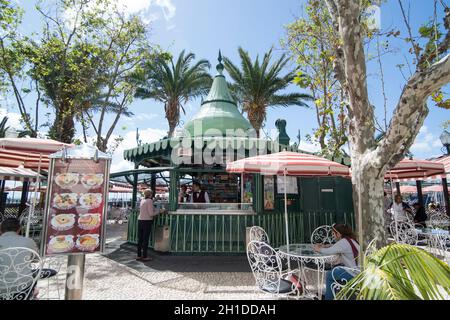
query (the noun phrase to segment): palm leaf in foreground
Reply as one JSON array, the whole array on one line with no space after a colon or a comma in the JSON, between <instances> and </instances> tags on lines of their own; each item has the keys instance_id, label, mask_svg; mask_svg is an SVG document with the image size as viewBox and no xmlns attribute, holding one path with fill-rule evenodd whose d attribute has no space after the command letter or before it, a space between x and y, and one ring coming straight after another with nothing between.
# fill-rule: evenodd
<instances>
[{"instance_id":1,"label":"palm leaf in foreground","mask_svg":"<svg viewBox=\"0 0 450 320\"><path fill-rule=\"evenodd\" d=\"M383 248L369 255L365 260L364 269L356 276L340 291L336 297L337 300L347 299L352 296L359 300L444 300L450 296L450 266L424 250L413 246L394 243Z\"/></svg>"}]
</instances>

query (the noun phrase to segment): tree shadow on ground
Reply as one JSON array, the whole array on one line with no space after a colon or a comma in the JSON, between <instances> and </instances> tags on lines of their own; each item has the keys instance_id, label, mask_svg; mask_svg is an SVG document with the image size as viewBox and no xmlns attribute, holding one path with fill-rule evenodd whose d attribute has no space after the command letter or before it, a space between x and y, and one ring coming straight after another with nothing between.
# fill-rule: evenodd
<instances>
[{"instance_id":1,"label":"tree shadow on ground","mask_svg":"<svg viewBox=\"0 0 450 320\"><path fill-rule=\"evenodd\" d=\"M105 257L136 270L142 272L182 272L186 273L223 272L238 272L247 273L251 272L246 255L218 256L191 256L183 255L161 254L149 249L149 256L152 260L144 263L135 260L136 252L123 248L118 248L117 250L105 255Z\"/></svg>"}]
</instances>

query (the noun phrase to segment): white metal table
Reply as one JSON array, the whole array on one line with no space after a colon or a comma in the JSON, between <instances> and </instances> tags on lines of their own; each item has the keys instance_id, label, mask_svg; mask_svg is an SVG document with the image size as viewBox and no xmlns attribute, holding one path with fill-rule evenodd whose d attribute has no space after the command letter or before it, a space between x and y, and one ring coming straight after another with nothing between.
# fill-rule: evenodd
<instances>
[{"instance_id":1,"label":"white metal table","mask_svg":"<svg viewBox=\"0 0 450 320\"><path fill-rule=\"evenodd\" d=\"M278 253L281 258L292 260L297 262L302 272L305 270L305 265L309 263L313 263L317 268L317 294L319 299L322 299L323 286L325 273L325 266L327 262L329 263L333 261L336 257L336 255L324 254L314 251L313 245L308 243L303 244L289 244L289 246L285 245L280 247ZM307 286L303 285L304 291L306 291L306 287ZM306 280L306 277L303 276L302 279Z\"/></svg>"}]
</instances>

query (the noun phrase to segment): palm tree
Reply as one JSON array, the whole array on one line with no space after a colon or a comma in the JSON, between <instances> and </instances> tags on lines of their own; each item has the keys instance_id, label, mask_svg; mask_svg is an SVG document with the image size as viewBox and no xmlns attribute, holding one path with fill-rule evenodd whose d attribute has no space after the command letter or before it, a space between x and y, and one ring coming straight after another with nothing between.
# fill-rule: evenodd
<instances>
[{"instance_id":1,"label":"palm tree","mask_svg":"<svg viewBox=\"0 0 450 320\"><path fill-rule=\"evenodd\" d=\"M259 136L259 132L266 118L268 107L282 106L285 107L293 105L308 107L304 101L313 99L310 95L301 93L279 93L283 90L293 81L296 74L295 71L288 72L285 76L279 75L290 59L284 54L269 67L272 56L272 48L265 54L261 64L258 56L253 63L248 52L239 47L238 51L241 59L241 70L227 58L224 58L224 64L227 71L234 82L230 87L234 97L240 104L244 112L246 112L249 120Z\"/></svg>"},{"instance_id":2,"label":"palm tree","mask_svg":"<svg viewBox=\"0 0 450 320\"><path fill-rule=\"evenodd\" d=\"M207 71L210 67L210 63L206 60L202 59L193 64L196 56L192 53L185 54L183 49L175 63L172 57L170 61L160 58L145 64L143 69L143 73L133 75L133 79L138 82L138 87L134 96L142 99L152 99L164 103L164 108L169 127L168 136L172 137L175 129L180 120L180 110L185 114L184 106L189 100L206 94L212 82L212 78Z\"/></svg>"},{"instance_id":3,"label":"palm tree","mask_svg":"<svg viewBox=\"0 0 450 320\"><path fill-rule=\"evenodd\" d=\"M336 299L340 300L354 297L359 300L443 300L450 295L450 268L448 264L436 258L426 251L421 248L409 245L393 243L374 252L366 257L364 261L364 267L360 273L347 283L341 291L337 294Z\"/></svg>"}]
</instances>

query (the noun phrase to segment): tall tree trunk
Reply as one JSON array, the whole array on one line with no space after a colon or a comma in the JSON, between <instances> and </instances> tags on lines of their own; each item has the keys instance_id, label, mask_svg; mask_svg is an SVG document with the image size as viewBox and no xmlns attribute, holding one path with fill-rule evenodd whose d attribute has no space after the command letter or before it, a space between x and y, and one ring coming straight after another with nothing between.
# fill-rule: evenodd
<instances>
[{"instance_id":1,"label":"tall tree trunk","mask_svg":"<svg viewBox=\"0 0 450 320\"><path fill-rule=\"evenodd\" d=\"M377 239L377 246L382 244L387 240L384 228L383 183L385 172L394 166L403 158L405 153L413 143L419 131L428 112L426 102L428 97L434 92L450 82L450 54L423 70L417 70L405 84L387 131L382 140L377 144L374 138L375 130L373 109L370 104L368 98L366 64L363 43L363 30L360 19L362 7L360 1L350 0L325 0L333 20L333 25L342 42L335 50L334 70L337 78L340 82L349 106L349 138L352 161L352 181L354 189L354 198L358 221L358 231L362 234L363 248L373 239Z\"/></svg>"},{"instance_id":2,"label":"tall tree trunk","mask_svg":"<svg viewBox=\"0 0 450 320\"><path fill-rule=\"evenodd\" d=\"M169 127L168 136L169 138L173 137L177 125L178 125L180 117L180 105L177 99L174 101L169 101L166 105L165 109L166 113L166 118L168 121Z\"/></svg>"},{"instance_id":3,"label":"tall tree trunk","mask_svg":"<svg viewBox=\"0 0 450 320\"><path fill-rule=\"evenodd\" d=\"M380 172L376 168L364 166L363 159L359 154L352 153L352 174L353 196L354 205L357 227L356 231L362 246L364 247L374 239L377 239L377 246L382 246L386 244L387 236L385 228L384 215L384 174L380 176Z\"/></svg>"},{"instance_id":4,"label":"tall tree trunk","mask_svg":"<svg viewBox=\"0 0 450 320\"><path fill-rule=\"evenodd\" d=\"M57 140L64 143L72 143L75 134L75 130L74 115L72 111L67 111L67 109L61 108L65 111L58 111L56 112L54 124L52 126L49 131L49 136L53 139Z\"/></svg>"}]
</instances>

